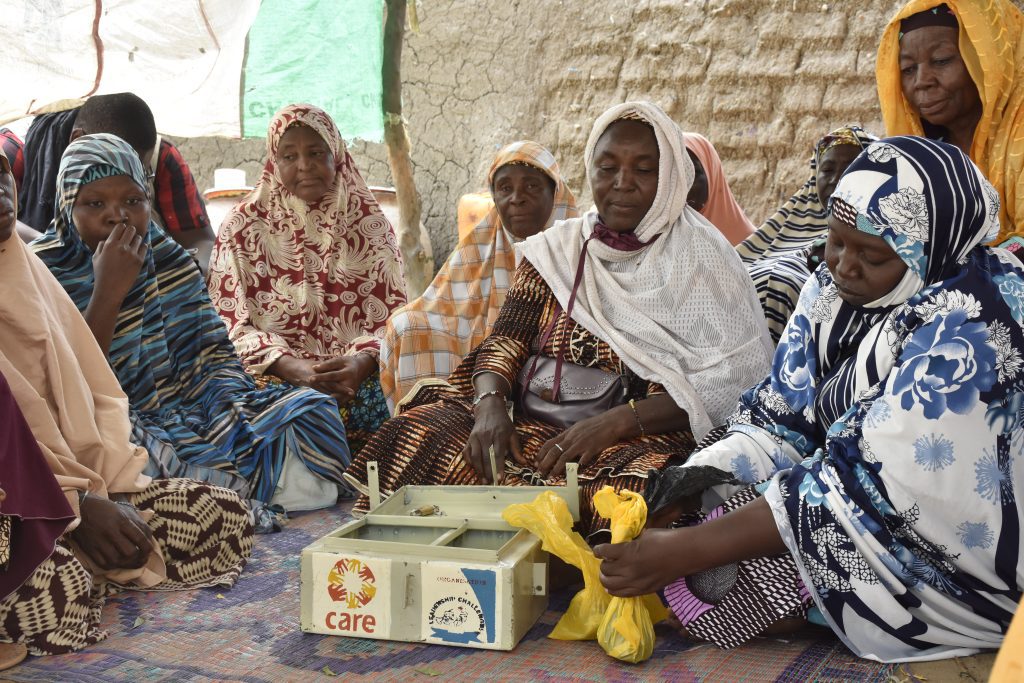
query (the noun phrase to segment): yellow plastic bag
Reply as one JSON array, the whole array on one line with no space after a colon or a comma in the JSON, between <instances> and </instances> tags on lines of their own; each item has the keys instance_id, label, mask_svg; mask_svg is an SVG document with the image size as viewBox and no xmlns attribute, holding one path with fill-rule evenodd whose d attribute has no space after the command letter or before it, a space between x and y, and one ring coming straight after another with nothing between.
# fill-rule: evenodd
<instances>
[{"instance_id":1,"label":"yellow plastic bag","mask_svg":"<svg viewBox=\"0 0 1024 683\"><path fill-rule=\"evenodd\" d=\"M583 571L584 587L572 600L567 610L548 637L563 640L594 640L597 636L597 631L611 598L599 581L600 563L582 537L572 529L573 521L566 502L552 491L545 491L532 502L510 505L502 513L503 519L512 526L526 529L542 540L542 549Z\"/></svg>"},{"instance_id":2,"label":"yellow plastic bag","mask_svg":"<svg viewBox=\"0 0 1024 683\"><path fill-rule=\"evenodd\" d=\"M512 526L526 529L542 540L542 548L581 570L584 577L584 587L573 599L549 637L564 640L597 640L609 655L633 663L646 660L652 654L654 641L653 624L665 619L668 613L657 596L652 594L637 598L612 598L600 582L600 563L582 537L572 529L573 521L565 500L547 490L530 503L511 505L502 514L503 519ZM646 503L639 494L628 492L616 494L611 487L604 487L593 498L599 514L611 520L612 543L631 540L640 533L646 520Z\"/></svg>"},{"instance_id":3,"label":"yellow plastic bag","mask_svg":"<svg viewBox=\"0 0 1024 683\"><path fill-rule=\"evenodd\" d=\"M653 624L667 617L668 612L656 595L649 594L644 596L626 598L612 597L598 629L597 640L606 653L620 660L635 663L644 661L651 656L655 640ZM594 504L598 514L611 520L611 543L618 543L630 541L640 534L646 521L647 509L646 503L642 496L632 491L615 492L611 487L605 486L594 495Z\"/></svg>"}]
</instances>

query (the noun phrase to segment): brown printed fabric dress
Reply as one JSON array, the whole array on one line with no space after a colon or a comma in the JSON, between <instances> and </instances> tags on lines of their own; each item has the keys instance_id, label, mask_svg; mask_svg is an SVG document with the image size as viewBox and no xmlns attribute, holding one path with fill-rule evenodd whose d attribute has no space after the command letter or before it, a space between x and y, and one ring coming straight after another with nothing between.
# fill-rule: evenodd
<instances>
[{"instance_id":1,"label":"brown printed fabric dress","mask_svg":"<svg viewBox=\"0 0 1024 683\"><path fill-rule=\"evenodd\" d=\"M367 463L377 461L382 495L386 496L405 485L478 485L483 483L461 455L474 425L472 376L481 372L495 372L515 388L519 373L557 311L559 318L541 353L552 358L561 352L565 362L621 374L627 387L627 399L639 400L665 392L663 386L645 381L623 365L609 345L583 328L561 311L550 288L529 261L522 262L490 335L464 359L445 384L423 386L397 416L386 422L361 451L346 472L346 478L364 493L355 503L355 511L368 512ZM648 470L663 468L673 457L680 459L691 452L695 444L691 431L686 430L633 438L610 447L580 471L581 532L586 535L606 526L606 522L595 514L592 497L603 485L643 492ZM514 414L514 424L525 458L532 460L546 441L560 434L561 429L542 421ZM531 468L506 460L504 485L564 485L564 476L542 477Z\"/></svg>"},{"instance_id":2,"label":"brown printed fabric dress","mask_svg":"<svg viewBox=\"0 0 1024 683\"><path fill-rule=\"evenodd\" d=\"M40 564L18 589L0 601L0 642L24 642L33 655L52 655L70 653L103 640L107 634L100 628L101 614L106 597L125 589L161 591L183 590L213 586L232 587L245 565L253 546L253 531L246 505L234 491L186 479L154 480L144 491L128 495L128 501L149 518L147 523L160 549L168 577L154 586L144 589L97 578L86 566L65 537L57 542L52 554Z\"/></svg>"}]
</instances>

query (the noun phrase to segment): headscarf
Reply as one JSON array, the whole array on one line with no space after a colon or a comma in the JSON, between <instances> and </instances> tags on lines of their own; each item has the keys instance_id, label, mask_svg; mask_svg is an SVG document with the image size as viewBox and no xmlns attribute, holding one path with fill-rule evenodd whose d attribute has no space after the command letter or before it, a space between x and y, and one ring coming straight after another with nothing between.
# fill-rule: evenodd
<instances>
[{"instance_id":1,"label":"headscarf","mask_svg":"<svg viewBox=\"0 0 1024 683\"><path fill-rule=\"evenodd\" d=\"M1021 547L1020 520L1015 494L1024 482L1022 406L1024 402L1024 270L1008 252L981 246L998 228L998 195L976 166L957 147L919 137L893 137L872 144L850 165L831 201L863 231L884 237L910 269L922 274L918 291L884 308L865 308L843 302L825 265L808 281L776 353L771 374L744 396L726 439L690 459L697 465L727 462L749 482L776 476L765 492L782 536L816 602L835 631L858 656L887 661L952 656L998 645L1022 595L1018 568Z\"/></svg>"},{"instance_id":2,"label":"headscarf","mask_svg":"<svg viewBox=\"0 0 1024 683\"><path fill-rule=\"evenodd\" d=\"M364 351L376 354L389 315L405 303L402 267L394 232L360 174L331 118L325 111L309 104L294 104L281 109L270 122L267 144L268 156L262 175L253 191L227 215L219 231L208 275L209 293L244 363L252 373L261 374L283 354L315 360ZM286 190L277 167L277 151L286 129L296 124L310 127L325 140L335 160L335 177L325 196L313 206Z\"/></svg>"},{"instance_id":3,"label":"headscarf","mask_svg":"<svg viewBox=\"0 0 1024 683\"><path fill-rule=\"evenodd\" d=\"M179 461L230 474L230 486L244 496L268 502L274 494L285 458L294 453L315 476L340 482L348 450L333 398L316 391L283 386L257 391L252 377L244 371L222 321L210 303L200 274L188 253L151 220L143 236L149 248L136 280L122 302L108 356L118 382L130 398L132 415L144 437L173 449ZM82 187L101 178L123 174L145 189L146 175L139 157L126 141L107 133L82 136L68 146L58 176L59 207L54 223L32 246L80 310L85 310L96 288L91 253L74 224L73 209ZM98 364L109 367L100 354Z\"/></svg>"},{"instance_id":4,"label":"headscarf","mask_svg":"<svg viewBox=\"0 0 1024 683\"><path fill-rule=\"evenodd\" d=\"M731 244L736 245L748 237L755 231L755 227L737 203L726 178L721 160L717 151L708 139L697 133L685 132L685 146L696 155L706 173L708 185L708 199L700 213L722 232Z\"/></svg>"},{"instance_id":5,"label":"headscarf","mask_svg":"<svg viewBox=\"0 0 1024 683\"><path fill-rule=\"evenodd\" d=\"M908 32L921 28L935 26L959 29L959 22L949 6L943 3L932 8L912 15L901 20L900 25L900 39Z\"/></svg>"},{"instance_id":6,"label":"headscarf","mask_svg":"<svg viewBox=\"0 0 1024 683\"><path fill-rule=\"evenodd\" d=\"M964 197L952 196L935 199L934 194L926 195L928 179L924 174L930 165L922 160L917 168L908 159L928 158L920 151L914 158L904 155L892 145L874 143L867 150L868 160L879 164L895 159L898 172L886 175L873 168L863 170L864 161L848 168L830 202L832 214L849 225L874 236L881 236L909 268L893 291L864 307L879 308L902 303L922 289L925 283L943 280L959 267L960 260L983 239L992 240L998 232L998 195L987 180L968 175L962 182L968 193L983 195L987 202L966 202ZM942 253L936 253L936 244L928 238L928 225L935 210L962 229L956 231L938 247ZM980 219L988 219L988 233L970 229ZM978 215L966 215L973 210Z\"/></svg>"},{"instance_id":7,"label":"headscarf","mask_svg":"<svg viewBox=\"0 0 1024 683\"><path fill-rule=\"evenodd\" d=\"M0 347L0 369L50 469L73 511L78 515L78 491L87 491L105 498L114 493L141 492L151 481L142 473L148 462L148 452L132 443L128 401L84 318L53 275L15 234L0 245ZM153 551L144 569L109 573L116 580L149 586L158 583L167 575L158 549Z\"/></svg>"},{"instance_id":8,"label":"headscarf","mask_svg":"<svg viewBox=\"0 0 1024 683\"><path fill-rule=\"evenodd\" d=\"M816 239L827 232L827 209L820 202L816 187L817 169L823 154L832 147L842 144L851 144L862 148L878 138L856 125L847 125L834 130L816 142L810 162L810 177L786 202L749 237L736 247L737 251L744 263L750 264L760 260L804 250Z\"/></svg>"},{"instance_id":9,"label":"headscarf","mask_svg":"<svg viewBox=\"0 0 1024 683\"><path fill-rule=\"evenodd\" d=\"M730 414L739 395L768 369L771 345L753 286L733 248L710 222L685 203L695 172L686 150L683 131L659 108L648 102L632 102L614 106L596 120L585 149L585 164L588 169L599 138L612 123L626 117L639 118L653 128L660 154L657 192L651 207L632 234L617 237L642 244L635 250L622 250L598 240L590 242L571 317L595 336L608 343L622 361L641 378L664 385L679 407L687 412L693 433L698 440ZM596 209L577 219L566 220L528 239L518 247L543 278L564 310L568 306L584 242L594 233L599 217Z\"/></svg>"},{"instance_id":10,"label":"headscarf","mask_svg":"<svg viewBox=\"0 0 1024 683\"><path fill-rule=\"evenodd\" d=\"M824 154L833 148L846 145L856 147L862 150L868 141L877 140L875 136L863 132L858 126L846 126L836 129L820 139L815 147L813 166L815 170L820 163Z\"/></svg>"},{"instance_id":11,"label":"headscarf","mask_svg":"<svg viewBox=\"0 0 1024 683\"><path fill-rule=\"evenodd\" d=\"M53 552L58 539L76 522L76 517L65 497L20 410L5 378L0 374L0 477L0 486L4 490L5 498L0 504L0 515L11 518L13 523L1 540L7 542L8 562L0 573L0 601L18 589ZM8 239L18 240L17 234Z\"/></svg>"},{"instance_id":12,"label":"headscarf","mask_svg":"<svg viewBox=\"0 0 1024 683\"><path fill-rule=\"evenodd\" d=\"M904 19L944 4L952 10L959 23L959 51L977 90L984 110L975 130L970 156L999 192L1002 205L1000 217L1002 228L997 238L998 243L1015 234L1024 235L1024 75L1024 13L1008 0L910 0L891 19L880 40L876 64L876 77L882 114L888 135L926 135L924 125L903 93L899 65L899 44L901 23Z\"/></svg>"},{"instance_id":13,"label":"headscarf","mask_svg":"<svg viewBox=\"0 0 1024 683\"><path fill-rule=\"evenodd\" d=\"M838 128L820 139L816 144L810 164L811 175L807 182L753 235L737 246L737 251L746 264L748 271L757 291L772 338L777 342L796 306L801 290L811 273L808 263L808 251L817 239L823 238L827 233L828 226L827 213L818 196L816 185L817 168L824 154L836 146L849 145L861 149L876 137L852 125Z\"/></svg>"},{"instance_id":14,"label":"headscarf","mask_svg":"<svg viewBox=\"0 0 1024 683\"><path fill-rule=\"evenodd\" d=\"M497 210L493 205L486 216L463 238L422 296L404 307L389 319L380 352L381 386L390 407L405 396L421 378L446 378L468 353L482 342L489 332L505 299L517 263L511 234L503 227ZM555 183L553 207L545 228L555 222L578 216L574 196L565 183L554 156L542 146L533 141L517 141L502 148L494 159L487 176L488 187L492 187L495 173L505 165L516 163L526 164L541 171Z\"/></svg>"}]
</instances>

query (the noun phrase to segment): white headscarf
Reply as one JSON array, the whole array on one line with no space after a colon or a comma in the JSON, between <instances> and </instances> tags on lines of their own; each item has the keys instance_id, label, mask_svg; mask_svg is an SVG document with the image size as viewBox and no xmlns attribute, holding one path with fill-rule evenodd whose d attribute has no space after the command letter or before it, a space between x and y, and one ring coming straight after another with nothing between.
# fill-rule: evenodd
<instances>
[{"instance_id":1,"label":"white headscarf","mask_svg":"<svg viewBox=\"0 0 1024 683\"><path fill-rule=\"evenodd\" d=\"M694 437L699 440L732 413L742 392L765 377L770 367L772 346L754 286L734 249L712 224L685 203L695 171L686 151L683 131L655 104L632 101L609 109L595 123L584 154L588 171L597 142L611 123L623 118L639 118L653 126L660 152L658 189L652 206L636 229L636 236L647 245L636 251L619 251L596 240L591 242L571 318L608 344L626 365L644 379L664 385L679 407L687 412ZM562 221L517 246L549 285L563 309L568 305L581 248L599 219L596 210L575 219Z\"/></svg>"}]
</instances>

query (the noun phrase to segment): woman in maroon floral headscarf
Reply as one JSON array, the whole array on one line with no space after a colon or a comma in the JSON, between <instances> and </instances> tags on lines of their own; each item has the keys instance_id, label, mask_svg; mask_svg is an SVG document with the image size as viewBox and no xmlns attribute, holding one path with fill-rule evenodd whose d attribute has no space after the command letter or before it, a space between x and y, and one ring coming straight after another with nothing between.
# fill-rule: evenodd
<instances>
[{"instance_id":1,"label":"woman in maroon floral headscarf","mask_svg":"<svg viewBox=\"0 0 1024 683\"><path fill-rule=\"evenodd\" d=\"M256 188L223 220L207 277L210 294L247 369L258 377L313 387L335 396L342 407L352 453L358 452L362 442L388 415L377 374L379 342L390 314L405 303L402 269L394 232L362 178L329 114L313 105L297 104L284 107L271 121L268 134L268 159Z\"/></svg>"}]
</instances>

